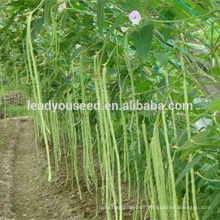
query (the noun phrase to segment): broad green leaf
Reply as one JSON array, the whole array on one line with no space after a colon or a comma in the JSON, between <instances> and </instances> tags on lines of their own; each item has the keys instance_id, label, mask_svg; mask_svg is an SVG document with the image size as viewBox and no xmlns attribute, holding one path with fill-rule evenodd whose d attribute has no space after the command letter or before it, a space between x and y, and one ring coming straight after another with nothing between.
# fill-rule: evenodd
<instances>
[{"instance_id":1,"label":"broad green leaf","mask_svg":"<svg viewBox=\"0 0 220 220\"><path fill-rule=\"evenodd\" d=\"M220 133L218 134L216 134L210 137L210 139L215 139L213 140L217 139L219 142L220 138Z\"/></svg>"},{"instance_id":2,"label":"broad green leaf","mask_svg":"<svg viewBox=\"0 0 220 220\"><path fill-rule=\"evenodd\" d=\"M96 50L101 50L102 46L103 48L103 43L99 42L97 43L93 46L92 45L91 50L93 50L98 51Z\"/></svg>"},{"instance_id":3,"label":"broad green leaf","mask_svg":"<svg viewBox=\"0 0 220 220\"><path fill-rule=\"evenodd\" d=\"M137 93L145 91L147 91L148 88L151 83L152 85L152 82L150 81L145 81L140 83L139 83L137 87L135 89L136 94Z\"/></svg>"},{"instance_id":4,"label":"broad green leaf","mask_svg":"<svg viewBox=\"0 0 220 220\"><path fill-rule=\"evenodd\" d=\"M171 36L172 30L171 28L162 28L162 33L164 37L164 38L166 41L169 40L170 36Z\"/></svg>"},{"instance_id":5,"label":"broad green leaf","mask_svg":"<svg viewBox=\"0 0 220 220\"><path fill-rule=\"evenodd\" d=\"M167 67L168 64L169 52L156 52L158 53L154 53L155 58L158 59L158 60L161 64L162 66Z\"/></svg>"},{"instance_id":6,"label":"broad green leaf","mask_svg":"<svg viewBox=\"0 0 220 220\"><path fill-rule=\"evenodd\" d=\"M109 30L105 38L105 42L107 42L109 38L114 31L116 27L120 24L124 15L124 13L123 13L119 15L115 20L113 24Z\"/></svg>"},{"instance_id":7,"label":"broad green leaf","mask_svg":"<svg viewBox=\"0 0 220 220\"><path fill-rule=\"evenodd\" d=\"M210 69L206 72L211 74L213 75L218 76L219 76L219 68L217 67L215 67Z\"/></svg>"},{"instance_id":8,"label":"broad green leaf","mask_svg":"<svg viewBox=\"0 0 220 220\"><path fill-rule=\"evenodd\" d=\"M144 5L148 6L149 5L154 1L152 0L143 0L144 4Z\"/></svg>"},{"instance_id":9,"label":"broad green leaf","mask_svg":"<svg viewBox=\"0 0 220 220\"><path fill-rule=\"evenodd\" d=\"M90 15L85 14L83 17L82 22L83 25L87 28L92 27L93 23L93 17Z\"/></svg>"},{"instance_id":10,"label":"broad green leaf","mask_svg":"<svg viewBox=\"0 0 220 220\"><path fill-rule=\"evenodd\" d=\"M142 9L141 2L140 0L134 0L136 1L132 0L126 0L124 4L124 8L130 12L136 10L140 12L141 13L142 13Z\"/></svg>"},{"instance_id":11,"label":"broad green leaf","mask_svg":"<svg viewBox=\"0 0 220 220\"><path fill-rule=\"evenodd\" d=\"M202 155L197 156L199 157L193 158L192 162L191 162L187 165L186 166L179 176L176 181L176 185L178 185L178 184L181 180L186 174L186 172L187 174L189 170L194 166L202 159Z\"/></svg>"},{"instance_id":12,"label":"broad green leaf","mask_svg":"<svg viewBox=\"0 0 220 220\"><path fill-rule=\"evenodd\" d=\"M8 22L0 31L0 33L2 33L8 29L12 24L14 22L14 18L16 17L18 13L14 13L11 17Z\"/></svg>"},{"instance_id":13,"label":"broad green leaf","mask_svg":"<svg viewBox=\"0 0 220 220\"><path fill-rule=\"evenodd\" d=\"M149 119L152 114L151 110L142 110L139 112L139 116L140 115L144 117L149 117Z\"/></svg>"},{"instance_id":14,"label":"broad green leaf","mask_svg":"<svg viewBox=\"0 0 220 220\"><path fill-rule=\"evenodd\" d=\"M104 20L104 11L105 1L103 0L98 0L98 4L97 15L97 22L99 30L99 31L102 35L103 30Z\"/></svg>"},{"instance_id":15,"label":"broad green leaf","mask_svg":"<svg viewBox=\"0 0 220 220\"><path fill-rule=\"evenodd\" d=\"M210 215L213 213L214 209L218 207L219 205L220 197L220 193L218 192L212 200L211 204L208 206L211 208L207 209L207 210L203 216L202 220L209 219L210 219Z\"/></svg>"},{"instance_id":16,"label":"broad green leaf","mask_svg":"<svg viewBox=\"0 0 220 220\"><path fill-rule=\"evenodd\" d=\"M187 140L181 147L176 150L176 152L182 151L181 152L180 160L181 159L186 159L190 153L191 153L202 146L208 148L206 147L210 145L210 141L208 137L208 136L211 132L211 130L208 130L201 132L193 136L191 140ZM214 148L213 144L212 147L213 148ZM200 142L202 145L199 144ZM197 144L195 144L196 142Z\"/></svg>"},{"instance_id":17,"label":"broad green leaf","mask_svg":"<svg viewBox=\"0 0 220 220\"><path fill-rule=\"evenodd\" d=\"M216 111L220 112L220 96L218 97L214 100L209 108L210 111Z\"/></svg>"},{"instance_id":18,"label":"broad green leaf","mask_svg":"<svg viewBox=\"0 0 220 220\"><path fill-rule=\"evenodd\" d=\"M41 0L30 0L32 1L28 0L20 0L16 1L12 1L7 5L18 6L26 8L35 8L39 3L40 5Z\"/></svg>"},{"instance_id":19,"label":"broad green leaf","mask_svg":"<svg viewBox=\"0 0 220 220\"><path fill-rule=\"evenodd\" d=\"M42 27L44 23L44 19L42 18L38 18L40 19L36 19L33 23L33 26L35 33L38 33L36 34L40 33Z\"/></svg>"},{"instance_id":20,"label":"broad green leaf","mask_svg":"<svg viewBox=\"0 0 220 220\"><path fill-rule=\"evenodd\" d=\"M211 130L207 130L202 132L201 132L197 134L192 137L192 140L188 140L178 149L176 150L179 151L183 151L181 150L189 149L195 146L196 145L192 142L199 143L207 143L208 139L208 136L211 132Z\"/></svg>"},{"instance_id":21,"label":"broad green leaf","mask_svg":"<svg viewBox=\"0 0 220 220\"><path fill-rule=\"evenodd\" d=\"M153 24L149 24L139 29L134 31L133 33L133 37L136 49L137 49L137 55L141 58L146 59L149 51L153 36L154 25Z\"/></svg>"},{"instance_id":22,"label":"broad green leaf","mask_svg":"<svg viewBox=\"0 0 220 220\"><path fill-rule=\"evenodd\" d=\"M67 10L65 10L63 14L63 16L62 23L61 23L63 28L66 27L66 26L68 23L69 11Z\"/></svg>"}]
</instances>

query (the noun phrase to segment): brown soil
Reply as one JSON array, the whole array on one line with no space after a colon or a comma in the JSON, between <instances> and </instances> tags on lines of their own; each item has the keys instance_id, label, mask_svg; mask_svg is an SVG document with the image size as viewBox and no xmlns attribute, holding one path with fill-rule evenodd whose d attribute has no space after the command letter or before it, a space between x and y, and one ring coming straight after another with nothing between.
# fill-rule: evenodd
<instances>
[{"instance_id":1,"label":"brown soil","mask_svg":"<svg viewBox=\"0 0 220 220\"><path fill-rule=\"evenodd\" d=\"M53 219L57 214L52 205L53 202L46 192L41 182L42 175L41 168L37 161L34 140L34 133L31 121L28 119L14 118L16 119L5 119L0 122L0 139L2 142L0 148L0 181L1 187L0 193L1 197L0 202L1 203L0 210L0 217L3 219Z\"/></svg>"},{"instance_id":2,"label":"brown soil","mask_svg":"<svg viewBox=\"0 0 220 220\"><path fill-rule=\"evenodd\" d=\"M24 98L22 94L18 92L15 92L8 94L4 97L0 97L0 105L4 105L3 104L5 101L6 105L12 105L19 106L23 106L25 102Z\"/></svg>"},{"instance_id":3,"label":"brown soil","mask_svg":"<svg viewBox=\"0 0 220 220\"><path fill-rule=\"evenodd\" d=\"M35 140L32 121L28 118L16 118L0 120L0 220L13 219L56 219L60 220L67 219L82 220L91 218L105 220L105 210L99 209L98 215L95 217L96 212L95 195L95 190L91 188L92 195L87 189L83 181L82 158L82 150L78 150L80 182L83 198L84 199L80 200L75 179L70 177L66 179L67 173L64 159L60 165L60 170L57 174L53 173L53 179L49 184L46 180L47 166L45 155L45 149L42 144L39 148L37 157ZM124 215L124 219L132 219L132 210L125 210ZM130 200L124 199L124 205L135 205L135 199ZM122 186L125 196L127 193L127 186ZM67 160L67 164L72 164Z\"/></svg>"}]
</instances>

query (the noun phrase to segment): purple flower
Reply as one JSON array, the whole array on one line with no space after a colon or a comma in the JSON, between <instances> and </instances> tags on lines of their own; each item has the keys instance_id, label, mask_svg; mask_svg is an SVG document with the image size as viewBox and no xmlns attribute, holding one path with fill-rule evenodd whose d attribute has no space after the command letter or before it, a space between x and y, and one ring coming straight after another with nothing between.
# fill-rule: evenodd
<instances>
[{"instance_id":1,"label":"purple flower","mask_svg":"<svg viewBox=\"0 0 220 220\"><path fill-rule=\"evenodd\" d=\"M66 2L63 2L63 3L59 5L58 10L58 12L61 12L65 10L66 8Z\"/></svg>"},{"instance_id":2,"label":"purple flower","mask_svg":"<svg viewBox=\"0 0 220 220\"><path fill-rule=\"evenodd\" d=\"M138 25L141 19L141 16L139 12L137 11L132 11L129 15L129 19L132 23L132 25Z\"/></svg>"}]
</instances>

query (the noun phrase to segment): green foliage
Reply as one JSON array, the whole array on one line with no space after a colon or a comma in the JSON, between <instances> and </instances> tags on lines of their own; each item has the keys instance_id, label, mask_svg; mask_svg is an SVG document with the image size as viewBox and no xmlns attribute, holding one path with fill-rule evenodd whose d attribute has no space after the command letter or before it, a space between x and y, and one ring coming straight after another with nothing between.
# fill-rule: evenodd
<instances>
[{"instance_id":1,"label":"green foliage","mask_svg":"<svg viewBox=\"0 0 220 220\"><path fill-rule=\"evenodd\" d=\"M141 5L141 0L131 1L133 0L124 0L123 2L122 0L124 8L128 11L131 11L136 10L142 13L143 11L143 9Z\"/></svg>"},{"instance_id":2,"label":"green foliage","mask_svg":"<svg viewBox=\"0 0 220 220\"><path fill-rule=\"evenodd\" d=\"M151 42L152 42L154 26L151 24L149 24L141 28L136 30L132 33L136 49L137 49L137 54L140 58L145 59L147 58L148 53L150 49Z\"/></svg>"},{"instance_id":3,"label":"green foliage","mask_svg":"<svg viewBox=\"0 0 220 220\"><path fill-rule=\"evenodd\" d=\"M169 56L169 52L157 52L154 54L156 59L158 59L158 60L161 64L162 66L166 68L168 64Z\"/></svg>"},{"instance_id":4,"label":"green foliage","mask_svg":"<svg viewBox=\"0 0 220 220\"><path fill-rule=\"evenodd\" d=\"M84 180L88 191L98 186L99 182L98 175L101 179L102 190L94 195L98 207L97 197L101 194L104 205L114 205L115 209L106 209L106 219L122 219L123 211L116 209L117 205L122 205L122 181L127 185L128 197L135 191L138 205L142 204L160 206L210 206L210 209L156 210L134 210L133 219L180 219L180 215L185 219L218 219L217 209L219 197L217 193L219 174L219 127L220 123L219 112L219 98L213 101L203 91L203 84L197 79L208 77L215 85L219 87L219 55L217 50L219 41L219 14L216 1L152 1L148 0L138 1L127 0L121 1L97 1L71 0L66 2L67 8L61 12L57 10L61 1L30 1L20 0L16 1L1 1L0 34L0 63L1 85L7 76L16 85L23 85L23 90L36 102L79 102L94 103L100 100L102 104L109 102L115 102L121 105L134 99L147 104L151 99L156 103L183 103L187 101L193 104L193 110L146 111L90 111L34 112L33 116L38 136L43 138L46 144L48 161L53 156L57 170L62 159L71 158L72 169L67 171L67 180L75 181L81 198L83 196L78 171L77 151L80 144L83 149ZM138 26L133 26L127 17L132 10L138 10L143 18ZM197 127L198 120L204 118L212 120L210 124ZM53 155L51 153L49 146L53 146ZM49 167L48 172L49 177L52 172ZM23 109L17 109L22 115ZM96 165L100 172L96 173ZM206 68L200 68L202 63Z\"/></svg>"},{"instance_id":5,"label":"green foliage","mask_svg":"<svg viewBox=\"0 0 220 220\"><path fill-rule=\"evenodd\" d=\"M102 35L103 30L104 20L104 11L105 1L103 0L98 0L97 13L97 23L99 30L99 31Z\"/></svg>"},{"instance_id":6,"label":"green foliage","mask_svg":"<svg viewBox=\"0 0 220 220\"><path fill-rule=\"evenodd\" d=\"M220 97L219 97L214 100L209 108L210 111L216 111L220 112Z\"/></svg>"}]
</instances>

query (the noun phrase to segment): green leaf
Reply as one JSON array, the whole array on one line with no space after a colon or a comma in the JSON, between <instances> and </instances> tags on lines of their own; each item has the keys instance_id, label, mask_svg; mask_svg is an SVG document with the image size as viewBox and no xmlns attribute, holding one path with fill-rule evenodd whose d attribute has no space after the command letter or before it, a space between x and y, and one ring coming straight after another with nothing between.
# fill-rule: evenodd
<instances>
[{"instance_id":1,"label":"green leaf","mask_svg":"<svg viewBox=\"0 0 220 220\"><path fill-rule=\"evenodd\" d=\"M82 25L87 26L85 27L90 28L91 27L92 29L93 21L93 17L90 15L86 15L88 14L84 15L82 21Z\"/></svg>"},{"instance_id":2,"label":"green leaf","mask_svg":"<svg viewBox=\"0 0 220 220\"><path fill-rule=\"evenodd\" d=\"M140 12L141 13L142 13L142 9L141 2L140 0L134 0L136 1L132 0L126 0L124 4L124 8L130 12L136 10Z\"/></svg>"},{"instance_id":3,"label":"green leaf","mask_svg":"<svg viewBox=\"0 0 220 220\"><path fill-rule=\"evenodd\" d=\"M137 87L135 89L136 94L137 93L141 92L149 90L148 89L150 84L152 84L152 82L150 81L145 81L140 83L139 83Z\"/></svg>"},{"instance_id":4,"label":"green leaf","mask_svg":"<svg viewBox=\"0 0 220 220\"><path fill-rule=\"evenodd\" d=\"M149 51L153 36L154 25L153 24L149 24L139 29L134 31L133 33L133 37L136 49L137 49L137 55L141 58L146 59Z\"/></svg>"},{"instance_id":5,"label":"green leaf","mask_svg":"<svg viewBox=\"0 0 220 220\"><path fill-rule=\"evenodd\" d=\"M211 130L208 130L204 131L194 135L191 140L187 140L181 147L177 149L177 153L178 151L182 151L186 149L189 149L195 146L195 145L198 146L197 144L194 144L194 142L197 143L207 143L208 139L208 136L211 132Z\"/></svg>"},{"instance_id":6,"label":"green leaf","mask_svg":"<svg viewBox=\"0 0 220 220\"><path fill-rule=\"evenodd\" d=\"M95 50L96 51L101 50L102 46L103 48L103 43L100 42L96 43L93 47L92 45L91 50Z\"/></svg>"},{"instance_id":7,"label":"green leaf","mask_svg":"<svg viewBox=\"0 0 220 220\"><path fill-rule=\"evenodd\" d=\"M17 1L12 1L7 5L15 6L19 6L25 8L35 8L39 3L40 5L41 0L30 0L32 1L28 0L19 0Z\"/></svg>"},{"instance_id":8,"label":"green leaf","mask_svg":"<svg viewBox=\"0 0 220 220\"><path fill-rule=\"evenodd\" d=\"M181 159L186 159L190 153L191 153L197 149L201 147L201 145L194 143L201 143L204 148L205 145L206 149L210 144L210 142L208 136L211 132L211 130L208 130L201 132L193 136L191 140L187 140L181 147L176 150L176 152L182 151L181 152L180 160ZM212 148L214 147L212 144Z\"/></svg>"},{"instance_id":9,"label":"green leaf","mask_svg":"<svg viewBox=\"0 0 220 220\"><path fill-rule=\"evenodd\" d=\"M152 114L151 110L142 110L139 112L139 116L140 114L141 116L150 118Z\"/></svg>"},{"instance_id":10,"label":"green leaf","mask_svg":"<svg viewBox=\"0 0 220 220\"><path fill-rule=\"evenodd\" d=\"M8 22L0 31L0 33L2 33L8 29L12 24L14 22L14 18L16 17L18 13L14 13L11 17Z\"/></svg>"},{"instance_id":11,"label":"green leaf","mask_svg":"<svg viewBox=\"0 0 220 220\"><path fill-rule=\"evenodd\" d=\"M202 158L202 155L200 155L197 157L192 159L194 160L187 165L186 166L179 176L176 181L176 185L178 185L178 184L181 180L188 172L191 168L197 164Z\"/></svg>"},{"instance_id":12,"label":"green leaf","mask_svg":"<svg viewBox=\"0 0 220 220\"><path fill-rule=\"evenodd\" d=\"M158 53L154 53L155 58L158 59L158 60L161 64L162 66L167 67L168 64L169 52L156 52Z\"/></svg>"},{"instance_id":13,"label":"green leaf","mask_svg":"<svg viewBox=\"0 0 220 220\"><path fill-rule=\"evenodd\" d=\"M44 21L47 28L51 22L52 19L51 18L52 15L51 14L52 7L54 2L56 1L54 0L47 0L46 2L45 0L44 13Z\"/></svg>"},{"instance_id":14,"label":"green leaf","mask_svg":"<svg viewBox=\"0 0 220 220\"><path fill-rule=\"evenodd\" d=\"M106 42L107 42L109 38L114 31L116 27L120 24L124 15L124 13L121 13L115 20L113 24L109 30L106 36L105 41Z\"/></svg>"},{"instance_id":15,"label":"green leaf","mask_svg":"<svg viewBox=\"0 0 220 220\"><path fill-rule=\"evenodd\" d=\"M220 112L220 96L218 97L214 100L209 108L210 111L215 111Z\"/></svg>"},{"instance_id":16,"label":"green leaf","mask_svg":"<svg viewBox=\"0 0 220 220\"><path fill-rule=\"evenodd\" d=\"M209 219L210 219L210 215L213 213L214 209L218 207L219 205L220 195L219 191L212 200L211 205L210 203L210 208L208 209L207 210L203 216L202 220Z\"/></svg>"},{"instance_id":17,"label":"green leaf","mask_svg":"<svg viewBox=\"0 0 220 220\"><path fill-rule=\"evenodd\" d=\"M210 69L206 72L212 74L216 76L219 76L219 68L217 67L215 67Z\"/></svg>"},{"instance_id":18,"label":"green leaf","mask_svg":"<svg viewBox=\"0 0 220 220\"><path fill-rule=\"evenodd\" d=\"M172 29L168 28L162 28L162 33L164 36L164 38L166 41L169 40L170 37L172 32Z\"/></svg>"},{"instance_id":19,"label":"green leaf","mask_svg":"<svg viewBox=\"0 0 220 220\"><path fill-rule=\"evenodd\" d=\"M98 0L98 4L97 15L97 22L99 30L99 31L102 35L103 30L104 20L104 11L105 1L103 0Z\"/></svg>"},{"instance_id":20,"label":"green leaf","mask_svg":"<svg viewBox=\"0 0 220 220\"><path fill-rule=\"evenodd\" d=\"M36 34L39 33L40 33L41 30L44 23L44 18L38 18L40 19L36 19L33 23L33 27Z\"/></svg>"}]
</instances>

